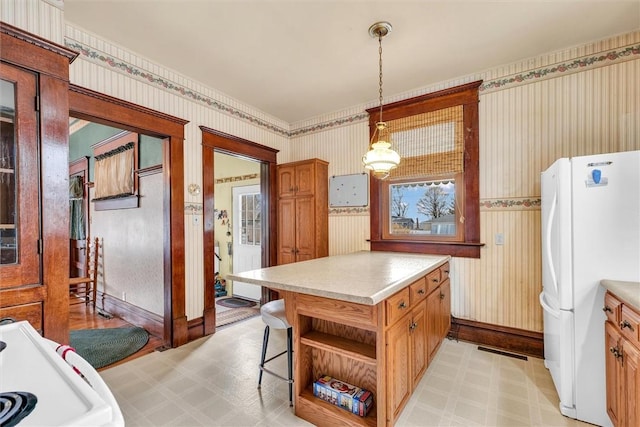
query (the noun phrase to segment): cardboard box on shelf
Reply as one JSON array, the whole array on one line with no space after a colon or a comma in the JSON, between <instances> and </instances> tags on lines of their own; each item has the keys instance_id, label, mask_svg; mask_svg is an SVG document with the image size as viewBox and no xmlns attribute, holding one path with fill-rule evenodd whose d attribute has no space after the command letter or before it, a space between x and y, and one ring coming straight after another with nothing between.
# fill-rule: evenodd
<instances>
[{"instance_id":1,"label":"cardboard box on shelf","mask_svg":"<svg viewBox=\"0 0 640 427\"><path fill-rule=\"evenodd\" d=\"M360 416L366 416L373 404L373 394L369 391L336 379L328 375L324 375L317 380L313 386L313 392L315 396L319 398L342 408Z\"/></svg>"}]
</instances>

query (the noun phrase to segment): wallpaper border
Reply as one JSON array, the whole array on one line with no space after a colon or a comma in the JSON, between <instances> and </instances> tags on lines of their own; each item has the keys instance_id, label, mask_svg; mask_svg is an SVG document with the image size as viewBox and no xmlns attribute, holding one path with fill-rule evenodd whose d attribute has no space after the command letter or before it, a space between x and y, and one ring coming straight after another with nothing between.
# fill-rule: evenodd
<instances>
[{"instance_id":1,"label":"wallpaper border","mask_svg":"<svg viewBox=\"0 0 640 427\"><path fill-rule=\"evenodd\" d=\"M484 199L480 199L480 207L481 211L519 210L541 210L541 198L524 197L522 198L506 198Z\"/></svg>"},{"instance_id":2,"label":"wallpaper border","mask_svg":"<svg viewBox=\"0 0 640 427\"><path fill-rule=\"evenodd\" d=\"M139 68L123 60L114 57L69 37L65 37L65 46L76 51L89 61L115 70L120 73L128 75L136 79L192 101L198 102L223 113L289 138L315 133L324 130L364 121L368 119L368 114L364 111L324 122L289 130L282 128L222 102L164 78L156 74ZM640 58L640 43L637 43L609 50L564 61L485 81L479 88L480 95L584 71ZM417 94L429 93L430 89L425 88ZM475 75L487 75L490 71L485 71Z\"/></svg>"},{"instance_id":3,"label":"wallpaper border","mask_svg":"<svg viewBox=\"0 0 640 427\"><path fill-rule=\"evenodd\" d=\"M78 41L74 40L69 37L65 37L65 46L70 49L77 51L82 56L91 62L108 67L122 74L128 75L137 80L151 85L170 93L207 106L225 114L263 128L286 137L291 136L289 131L215 99L199 92L164 78L154 73L144 70L128 62L108 54Z\"/></svg>"}]
</instances>

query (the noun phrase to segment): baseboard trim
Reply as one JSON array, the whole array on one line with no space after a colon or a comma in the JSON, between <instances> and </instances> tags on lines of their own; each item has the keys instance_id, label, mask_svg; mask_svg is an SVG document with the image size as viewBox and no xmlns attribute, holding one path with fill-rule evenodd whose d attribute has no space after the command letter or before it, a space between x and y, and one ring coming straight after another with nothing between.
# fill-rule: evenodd
<instances>
[{"instance_id":1,"label":"baseboard trim","mask_svg":"<svg viewBox=\"0 0 640 427\"><path fill-rule=\"evenodd\" d=\"M461 340L496 348L540 358L544 358L544 342L542 333L515 328L508 327L452 317L452 323L449 338Z\"/></svg>"},{"instance_id":2,"label":"baseboard trim","mask_svg":"<svg viewBox=\"0 0 640 427\"><path fill-rule=\"evenodd\" d=\"M104 293L99 293L98 298L98 302L101 307L97 307L106 312L121 318L134 325L142 327L152 335L162 338L166 345L169 344L168 338L164 336L164 320L161 316Z\"/></svg>"},{"instance_id":3,"label":"baseboard trim","mask_svg":"<svg viewBox=\"0 0 640 427\"><path fill-rule=\"evenodd\" d=\"M187 322L188 337L188 341L190 342L197 339L201 338L205 336L204 329L205 329L204 318L199 316L198 318L192 319Z\"/></svg>"}]
</instances>

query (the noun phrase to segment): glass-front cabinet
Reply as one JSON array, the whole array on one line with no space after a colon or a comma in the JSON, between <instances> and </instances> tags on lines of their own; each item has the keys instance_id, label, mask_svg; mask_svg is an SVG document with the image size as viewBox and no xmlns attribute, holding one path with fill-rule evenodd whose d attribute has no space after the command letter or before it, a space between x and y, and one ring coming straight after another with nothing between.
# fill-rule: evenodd
<instances>
[{"instance_id":1,"label":"glass-front cabinet","mask_svg":"<svg viewBox=\"0 0 640 427\"><path fill-rule=\"evenodd\" d=\"M69 342L69 199L68 176L69 64L78 54L67 48L0 21L0 133L0 318L11 318L19 321L26 320L45 337L58 342Z\"/></svg>"},{"instance_id":2,"label":"glass-front cabinet","mask_svg":"<svg viewBox=\"0 0 640 427\"><path fill-rule=\"evenodd\" d=\"M38 138L36 103L36 76L32 73L4 63L0 65L0 279L0 287L5 288L28 284L40 283L39 238L39 187L38 183L39 167L37 152Z\"/></svg>"}]
</instances>

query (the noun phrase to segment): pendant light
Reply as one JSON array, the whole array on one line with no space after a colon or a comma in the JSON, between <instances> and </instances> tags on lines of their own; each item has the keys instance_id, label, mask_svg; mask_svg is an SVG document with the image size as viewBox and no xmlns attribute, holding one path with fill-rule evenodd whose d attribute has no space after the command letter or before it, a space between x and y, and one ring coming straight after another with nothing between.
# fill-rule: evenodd
<instances>
[{"instance_id":1,"label":"pendant light","mask_svg":"<svg viewBox=\"0 0 640 427\"><path fill-rule=\"evenodd\" d=\"M384 131L390 141L390 132L385 132L387 129L387 124L382 120L383 96L382 47L382 38L391 32L393 26L388 22L383 21L374 23L369 29L369 34L373 37L378 38L379 45L379 115L377 123L370 142L370 150L364 155L362 159L365 169L369 169L374 176L379 179L384 179L388 177L391 170L397 167L400 162L400 158L399 154L390 148L391 144L382 138ZM372 142L377 138L376 142Z\"/></svg>"}]
</instances>

